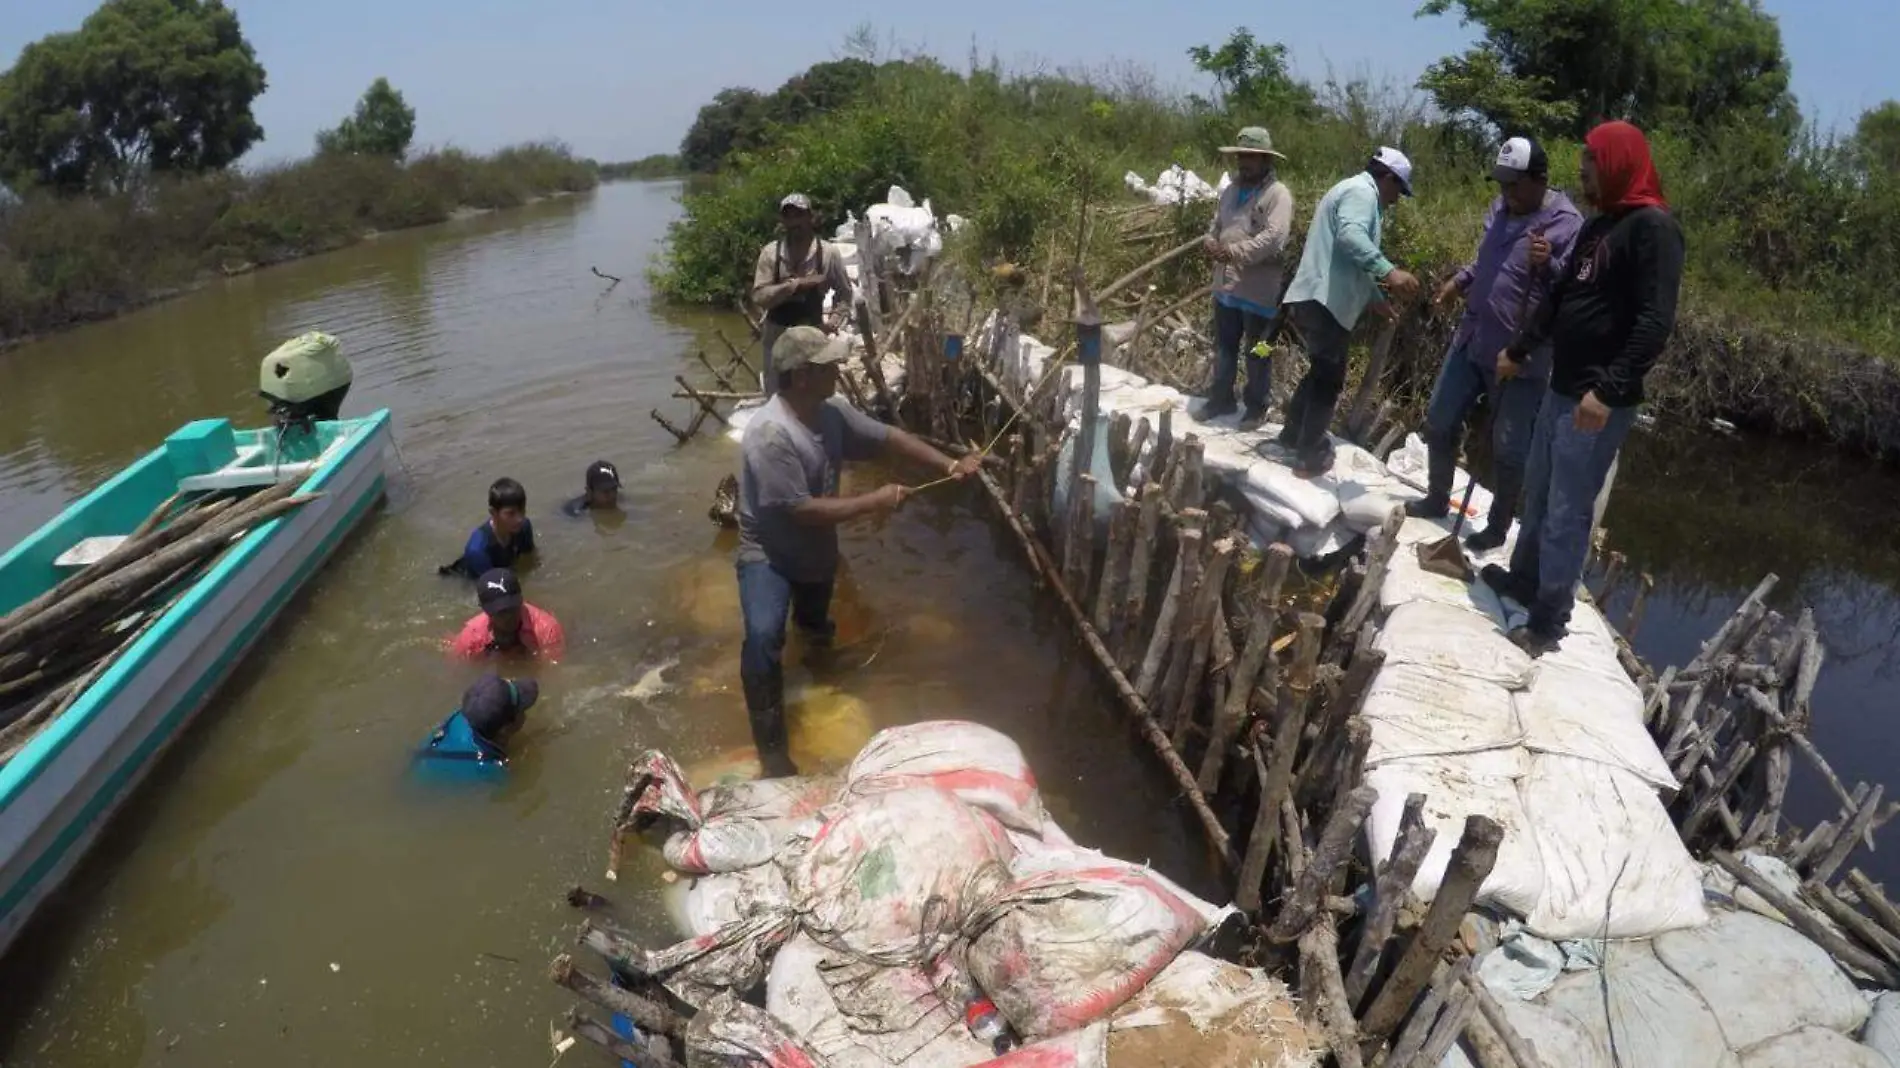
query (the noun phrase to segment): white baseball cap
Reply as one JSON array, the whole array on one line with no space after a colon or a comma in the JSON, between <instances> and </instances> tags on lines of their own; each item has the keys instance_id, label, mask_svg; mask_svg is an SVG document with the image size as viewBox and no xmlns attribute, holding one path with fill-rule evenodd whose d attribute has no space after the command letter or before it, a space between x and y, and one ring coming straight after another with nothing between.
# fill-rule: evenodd
<instances>
[{"instance_id":1,"label":"white baseball cap","mask_svg":"<svg viewBox=\"0 0 1900 1068\"><path fill-rule=\"evenodd\" d=\"M1380 164L1396 177L1405 196L1409 197L1413 195L1412 184L1412 164L1408 157L1396 148L1381 145L1372 157L1373 162Z\"/></svg>"},{"instance_id":2,"label":"white baseball cap","mask_svg":"<svg viewBox=\"0 0 1900 1068\"><path fill-rule=\"evenodd\" d=\"M1496 159L1492 176L1494 181L1503 182L1515 181L1527 177L1542 177L1548 175L1548 160L1544 149L1530 138L1519 136L1507 139L1501 146Z\"/></svg>"}]
</instances>

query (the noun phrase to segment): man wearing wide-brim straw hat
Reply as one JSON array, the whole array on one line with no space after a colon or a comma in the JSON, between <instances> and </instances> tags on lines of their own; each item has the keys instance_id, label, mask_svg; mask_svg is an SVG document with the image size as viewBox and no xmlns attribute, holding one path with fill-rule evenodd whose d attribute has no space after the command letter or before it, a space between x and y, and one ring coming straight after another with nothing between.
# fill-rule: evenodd
<instances>
[{"instance_id":1,"label":"man wearing wide-brim straw hat","mask_svg":"<svg viewBox=\"0 0 1900 1068\"><path fill-rule=\"evenodd\" d=\"M1242 425L1257 425L1265 416L1271 367L1262 343L1276 314L1285 269L1282 259L1291 228L1295 200L1287 187L1276 179L1275 162L1286 158L1274 149L1268 129L1248 126L1222 152L1234 159L1233 181L1222 192L1202 247L1213 265L1213 316L1216 357L1209 394L1197 417L1204 420L1223 417L1238 410L1234 389L1242 352L1246 353L1247 377Z\"/></svg>"}]
</instances>

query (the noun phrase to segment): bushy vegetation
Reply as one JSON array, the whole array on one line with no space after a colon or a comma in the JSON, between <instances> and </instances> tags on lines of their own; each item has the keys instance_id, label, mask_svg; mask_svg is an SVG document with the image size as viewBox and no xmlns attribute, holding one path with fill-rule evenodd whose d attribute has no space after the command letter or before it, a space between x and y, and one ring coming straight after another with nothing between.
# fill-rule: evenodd
<instances>
[{"instance_id":1,"label":"bushy vegetation","mask_svg":"<svg viewBox=\"0 0 1900 1068\"><path fill-rule=\"evenodd\" d=\"M1900 104L1875 108L1852 134L1832 139L1790 125L1786 89L1756 83L1717 115L1697 111L1692 100L1618 96L1622 71L1571 109L1551 109L1550 75L1514 57L1477 50L1456 60L1467 73L1488 54L1497 62L1503 103L1461 84L1462 109L1429 74L1423 92L1357 83L1305 85L1288 76L1285 51L1241 30L1221 46L1195 49L1191 57L1215 82L1211 97L1169 95L1138 70L1012 75L993 63L955 72L929 59L879 63L853 103L779 129L768 143L731 153L710 180L692 186L653 276L661 291L680 301L729 304L743 296L756 248L773 234L776 201L791 190L809 193L829 226L883 197L892 183L974 223L950 250L972 268L1009 260L1036 274L1075 256L1083 197L1099 219L1134 206L1120 179L1130 169L1149 179L1176 162L1216 182L1223 166L1217 151L1241 125L1266 124L1288 159L1279 172L1298 197L1297 235L1326 188L1359 168L1378 144L1401 145L1416 162L1418 196L1392 212L1386 244L1394 259L1428 276L1440 276L1470 256L1494 188L1486 180L1501 129L1484 118L1513 101L1536 99L1557 185L1574 187L1581 147L1573 132L1634 99L1657 117L1650 132L1669 198L1688 235L1690 258L1682 344L1704 348L1681 366L1733 365L1725 396L1701 397L1694 382L1681 383L1685 409L1729 410L1742 399L1781 412L1804 411L1802 430L1830 435L1828 412L1814 412L1813 360L1789 361L1789 347L1827 353L1826 365L1864 367L1860 352L1900 366L1894 295L1900 292L1900 179L1890 161L1900 153ZM1730 32L1727 48L1759 58L1764 37L1779 56L1773 24L1748 0L1617 0L1638 15L1661 4L1702 11ZM1094 227L1097 237L1083 251L1092 276L1112 277L1154 250L1126 247L1109 227ZM1192 255L1154 277L1162 300L1205 284L1205 264ZM1457 5L1468 16L1500 17L1543 0L1493 0ZM1176 212L1173 227L1185 237L1205 225L1206 204ZM1445 324L1420 313L1419 350L1434 349Z\"/></svg>"},{"instance_id":2,"label":"bushy vegetation","mask_svg":"<svg viewBox=\"0 0 1900 1068\"><path fill-rule=\"evenodd\" d=\"M657 154L630 161L595 164L601 181L644 180L656 180L682 177L687 172L681 157L676 154Z\"/></svg>"},{"instance_id":3,"label":"bushy vegetation","mask_svg":"<svg viewBox=\"0 0 1900 1068\"><path fill-rule=\"evenodd\" d=\"M0 198L0 342L114 314L194 284L209 274L234 272L345 246L373 232L446 221L458 210L514 207L538 196L589 189L597 182L595 171L560 145L528 144L481 157L453 149L423 153L406 164L373 155L323 154L302 162L245 173L227 170L191 176L152 176L121 192L79 198L30 189L18 198Z\"/></svg>"}]
</instances>

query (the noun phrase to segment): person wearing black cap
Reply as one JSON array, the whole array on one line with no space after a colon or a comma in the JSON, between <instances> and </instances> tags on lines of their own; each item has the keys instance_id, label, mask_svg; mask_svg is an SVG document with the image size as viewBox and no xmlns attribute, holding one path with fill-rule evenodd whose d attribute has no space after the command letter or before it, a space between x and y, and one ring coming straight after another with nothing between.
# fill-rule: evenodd
<instances>
[{"instance_id":1,"label":"person wearing black cap","mask_svg":"<svg viewBox=\"0 0 1900 1068\"><path fill-rule=\"evenodd\" d=\"M777 338L791 327L803 325L831 333L852 304L853 292L842 257L829 243L816 236L816 220L811 199L803 193L792 193L781 199L779 215L782 236L762 247L756 265L750 300L765 312L761 332L763 360L762 389L769 400L778 390L778 370L772 357ZM828 323L823 305L827 291L834 297L833 318Z\"/></svg>"},{"instance_id":2,"label":"person wearing black cap","mask_svg":"<svg viewBox=\"0 0 1900 1068\"><path fill-rule=\"evenodd\" d=\"M597 460L587 468L584 485L585 493L564 503L561 510L567 516L577 518L591 511L597 512L616 511L619 507L618 493L621 485L616 466L605 460Z\"/></svg>"},{"instance_id":3,"label":"person wearing black cap","mask_svg":"<svg viewBox=\"0 0 1900 1068\"><path fill-rule=\"evenodd\" d=\"M495 568L483 573L477 581L477 595L481 611L467 621L450 646L450 653L462 659L477 660L500 654L524 654L542 659L559 660L564 652L564 633L558 621L550 614L524 600L518 578L509 569Z\"/></svg>"},{"instance_id":4,"label":"person wearing black cap","mask_svg":"<svg viewBox=\"0 0 1900 1068\"><path fill-rule=\"evenodd\" d=\"M1550 374L1550 346L1546 343L1521 363L1496 358L1511 341L1531 310L1547 299L1553 282L1566 268L1584 217L1564 193L1549 186L1547 157L1542 147L1528 137L1512 137L1501 145L1491 176L1500 190L1490 209L1474 261L1461 269L1438 290L1434 304L1443 305L1462 296L1466 305L1444 361L1428 409L1425 432L1429 460L1426 498L1407 504L1408 515L1438 519L1449 513L1459 441L1466 421L1481 400L1488 397L1492 410L1492 504L1484 529L1467 535L1466 545L1475 552L1487 552L1504 545L1523 487L1533 433Z\"/></svg>"}]
</instances>

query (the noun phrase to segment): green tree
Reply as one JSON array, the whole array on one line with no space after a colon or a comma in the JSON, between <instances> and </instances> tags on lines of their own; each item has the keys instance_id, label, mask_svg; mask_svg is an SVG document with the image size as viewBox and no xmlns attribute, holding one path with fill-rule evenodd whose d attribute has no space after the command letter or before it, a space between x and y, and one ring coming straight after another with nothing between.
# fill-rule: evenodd
<instances>
[{"instance_id":1,"label":"green tree","mask_svg":"<svg viewBox=\"0 0 1900 1068\"><path fill-rule=\"evenodd\" d=\"M1463 55L1447 57L1429 68L1419 83L1449 116L1508 130L1528 130L1541 134L1579 136L1600 119L1624 118L1646 127L1699 131L1739 121L1772 129L1791 139L1801 121L1789 88L1789 68L1775 19L1763 11L1758 0L1425 0L1417 12L1420 17L1457 13L1462 24L1482 26L1482 41Z\"/></svg>"},{"instance_id":2,"label":"green tree","mask_svg":"<svg viewBox=\"0 0 1900 1068\"><path fill-rule=\"evenodd\" d=\"M1900 101L1889 100L1865 112L1858 121L1854 138L1854 146L1864 168L1870 172L1891 175L1900 171Z\"/></svg>"},{"instance_id":3,"label":"green tree","mask_svg":"<svg viewBox=\"0 0 1900 1068\"><path fill-rule=\"evenodd\" d=\"M843 60L818 63L788 80L766 100L765 117L774 124L789 125L806 121L815 115L836 110L857 100L877 77L877 67L864 59L848 58Z\"/></svg>"},{"instance_id":4,"label":"green tree","mask_svg":"<svg viewBox=\"0 0 1900 1068\"><path fill-rule=\"evenodd\" d=\"M715 171L732 152L750 150L762 145L769 125L765 97L755 90L747 88L727 88L716 94L713 101L701 107L680 146L680 154L685 165L692 172L701 173Z\"/></svg>"},{"instance_id":5,"label":"green tree","mask_svg":"<svg viewBox=\"0 0 1900 1068\"><path fill-rule=\"evenodd\" d=\"M408 105L400 92L392 88L386 78L378 77L362 95L352 116L343 120L337 127L319 132L316 138L318 152L326 154L352 154L385 157L399 160L405 156L413 138L415 127L415 110Z\"/></svg>"},{"instance_id":6,"label":"green tree","mask_svg":"<svg viewBox=\"0 0 1900 1068\"><path fill-rule=\"evenodd\" d=\"M0 177L17 186L40 185L68 192L119 189L142 172L194 172L221 168L237 160L264 135L250 107L266 85L265 72L241 32L236 13L217 0L108 0L72 32L54 34L24 48L15 66L0 76Z\"/></svg>"},{"instance_id":7,"label":"green tree","mask_svg":"<svg viewBox=\"0 0 1900 1068\"><path fill-rule=\"evenodd\" d=\"M1288 50L1284 44L1259 42L1246 27L1237 28L1218 49L1201 44L1188 49L1188 55L1198 69L1214 78L1218 92L1215 99L1193 98L1197 106L1222 110L1233 116L1269 118L1310 118L1319 112L1314 90L1306 83L1294 78L1288 67Z\"/></svg>"}]
</instances>

